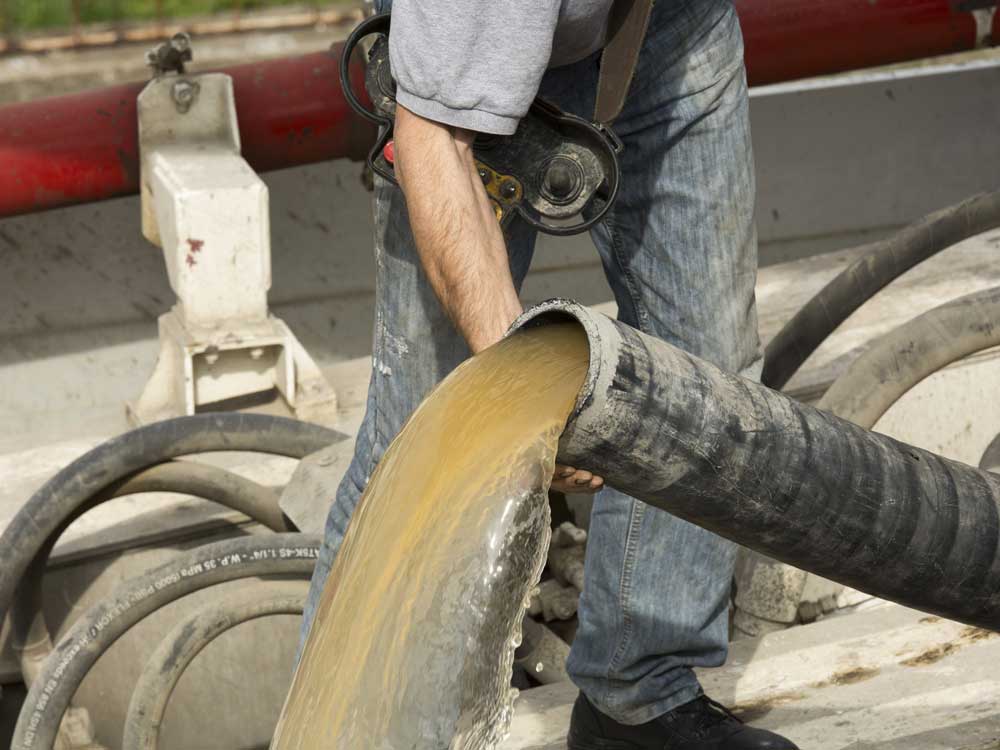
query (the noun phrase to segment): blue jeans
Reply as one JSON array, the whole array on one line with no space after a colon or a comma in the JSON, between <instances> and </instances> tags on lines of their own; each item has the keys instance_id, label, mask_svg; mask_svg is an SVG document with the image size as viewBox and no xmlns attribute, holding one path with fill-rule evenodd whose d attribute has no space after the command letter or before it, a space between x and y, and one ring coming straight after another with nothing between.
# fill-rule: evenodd
<instances>
[{"instance_id":1,"label":"blue jeans","mask_svg":"<svg viewBox=\"0 0 1000 750\"><path fill-rule=\"evenodd\" d=\"M741 35L731 0L658 0L626 105L614 128L624 144L621 193L609 217L592 231L622 321L723 367L756 378L761 364L755 307L756 237L753 223L754 185ZM572 679L599 709L623 723L640 724L695 698L701 690L691 667L722 665L727 655L729 594L736 548L724 539L607 488L595 500L586 559L586 585L579 606L579 629L567 664ZM373 470L403 422L433 387L470 353L439 305L421 269L400 190L383 183L375 188L376 311L372 371L365 414L353 459L328 516L325 539L310 591L303 632L307 631L322 587L354 509ZM568 111L590 118L593 109L599 58L548 71L540 93ZM507 234L511 269L517 286L527 274L536 236L524 225L514 225Z\"/></svg>"}]
</instances>

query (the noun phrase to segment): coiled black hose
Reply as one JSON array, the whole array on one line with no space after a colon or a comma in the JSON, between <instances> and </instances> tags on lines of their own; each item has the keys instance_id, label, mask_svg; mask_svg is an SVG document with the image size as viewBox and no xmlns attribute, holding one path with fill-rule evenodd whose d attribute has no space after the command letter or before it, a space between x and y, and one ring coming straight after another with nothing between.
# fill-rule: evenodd
<instances>
[{"instance_id":1,"label":"coiled black hose","mask_svg":"<svg viewBox=\"0 0 1000 750\"><path fill-rule=\"evenodd\" d=\"M179 680L195 657L210 643L219 636L240 624L258 618L275 615L301 615L309 587L308 581L293 581L284 583L282 592L263 596L252 590L229 597L221 602L209 604L178 623L162 641L149 658L139 678L128 707L123 738L123 750L157 750L160 728L171 696Z\"/></svg>"},{"instance_id":2,"label":"coiled black hose","mask_svg":"<svg viewBox=\"0 0 1000 750\"><path fill-rule=\"evenodd\" d=\"M1000 473L1000 433L990 443L984 452L980 460L979 467L985 470Z\"/></svg>"},{"instance_id":3,"label":"coiled black hose","mask_svg":"<svg viewBox=\"0 0 1000 750\"><path fill-rule=\"evenodd\" d=\"M19 656L22 676L27 686L31 685L41 664L52 649L52 641L43 614L43 578L51 550L64 528L85 512L102 503L118 497L151 492L173 492L192 495L215 502L239 512L275 532L294 531L294 526L281 514L276 491L236 474L214 466L186 461L174 461L150 467L108 487L73 510L57 530L47 539L27 570L18 588L11 613L12 643Z\"/></svg>"},{"instance_id":4,"label":"coiled black hose","mask_svg":"<svg viewBox=\"0 0 1000 750\"><path fill-rule=\"evenodd\" d=\"M15 727L11 750L52 750L62 716L83 679L100 656L122 635L152 612L186 595L223 582L258 576L292 576L303 578L311 576L320 543L319 537L295 533L243 537L212 543L183 554L148 573L124 584L108 599L93 606L77 620L55 647L29 691Z\"/></svg>"},{"instance_id":5,"label":"coiled black hose","mask_svg":"<svg viewBox=\"0 0 1000 750\"><path fill-rule=\"evenodd\" d=\"M834 330L867 300L903 273L939 252L965 239L1000 226L1000 191L976 195L957 204L928 215L888 238L867 245L862 255L830 282L797 312L766 347L762 381L767 387L782 389L805 361Z\"/></svg>"},{"instance_id":6,"label":"coiled black hose","mask_svg":"<svg viewBox=\"0 0 1000 750\"><path fill-rule=\"evenodd\" d=\"M922 314L877 339L830 387L817 406L863 427L870 429L897 399L926 377L952 363L977 352L1000 344L1000 287L979 291L956 299Z\"/></svg>"},{"instance_id":7,"label":"coiled black hose","mask_svg":"<svg viewBox=\"0 0 1000 750\"><path fill-rule=\"evenodd\" d=\"M54 534L60 533L79 509L98 493L148 467L183 455L215 451L254 451L299 458L344 438L340 433L309 423L266 415L234 413L211 413L167 420L137 429L107 441L70 464L39 489L11 521L0 538L0 553L4 557L0 569L0 622L4 619L11 607L16 590L32 562Z\"/></svg>"}]
</instances>

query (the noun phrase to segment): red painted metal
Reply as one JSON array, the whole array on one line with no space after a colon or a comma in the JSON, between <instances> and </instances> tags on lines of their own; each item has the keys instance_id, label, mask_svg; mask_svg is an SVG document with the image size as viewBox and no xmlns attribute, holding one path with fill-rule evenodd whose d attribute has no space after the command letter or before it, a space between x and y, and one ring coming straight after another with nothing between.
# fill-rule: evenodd
<instances>
[{"instance_id":1,"label":"red painted metal","mask_svg":"<svg viewBox=\"0 0 1000 750\"><path fill-rule=\"evenodd\" d=\"M744 35L748 75L753 86L973 49L977 43L975 18L969 8L996 5L982 0L737 0L736 4ZM994 33L994 44L1000 41Z\"/></svg>"},{"instance_id":2,"label":"red painted metal","mask_svg":"<svg viewBox=\"0 0 1000 750\"><path fill-rule=\"evenodd\" d=\"M969 8L990 6L989 0L736 0L744 35L749 81L757 85L971 49L977 44L975 20ZM74 95L0 107L0 217L133 193L138 189L138 155L135 102L141 83ZM351 114L341 94L337 72L338 46L328 52L240 66L225 71L233 75L244 154L253 167L262 171L340 157L362 158L372 141L371 125ZM1000 42L1000 12L994 19L993 43ZM361 64L355 69L356 91L363 92Z\"/></svg>"},{"instance_id":3,"label":"red painted metal","mask_svg":"<svg viewBox=\"0 0 1000 750\"><path fill-rule=\"evenodd\" d=\"M144 84L139 83L0 107L0 217L136 193L139 186L136 98ZM264 171L342 157L360 159L366 154L374 136L371 125L351 113L340 89L338 69L340 45L327 52L227 68L233 80L244 157L257 170ZM363 69L359 63L355 68L356 91L363 91Z\"/></svg>"}]
</instances>

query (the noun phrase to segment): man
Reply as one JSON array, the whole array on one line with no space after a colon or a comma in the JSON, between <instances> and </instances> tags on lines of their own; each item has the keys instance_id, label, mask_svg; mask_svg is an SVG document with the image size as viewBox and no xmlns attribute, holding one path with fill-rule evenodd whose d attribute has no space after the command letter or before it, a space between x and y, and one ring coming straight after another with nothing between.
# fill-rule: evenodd
<instances>
[{"instance_id":1,"label":"man","mask_svg":"<svg viewBox=\"0 0 1000 750\"><path fill-rule=\"evenodd\" d=\"M505 242L475 167L471 147L476 133L512 134L537 93L571 113L591 117L611 0L394 0L390 59L398 87L394 163L401 189L378 182L375 197L377 283L373 365L366 411L353 460L328 517L326 537L307 606L304 633L352 512L374 468L405 419L439 380L469 355L496 343L522 309L517 292L530 264L535 237L526 225L514 223ZM609 216L592 233L623 321L732 371L758 378L761 361L755 310L756 238L753 223L754 188L741 34L731 0L657 0L626 103L613 128L623 143L621 193ZM578 632L567 665L581 692L573 711L568 743L572 750L646 748L708 750L793 749L794 745L775 734L746 727L703 694L692 668L722 665L727 653L729 591L736 549L731 543L607 488L594 501ZM583 469L557 466L553 489L598 491L603 481Z\"/></svg>"}]
</instances>

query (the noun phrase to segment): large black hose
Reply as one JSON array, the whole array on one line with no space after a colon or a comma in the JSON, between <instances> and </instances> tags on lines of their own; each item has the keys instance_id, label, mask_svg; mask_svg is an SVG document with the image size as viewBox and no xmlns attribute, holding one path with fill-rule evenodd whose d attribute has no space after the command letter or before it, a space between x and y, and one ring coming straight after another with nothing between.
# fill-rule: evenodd
<instances>
[{"instance_id":1,"label":"large black hose","mask_svg":"<svg viewBox=\"0 0 1000 750\"><path fill-rule=\"evenodd\" d=\"M298 530L282 513L278 504L280 492L230 471L208 464L182 460L166 462L152 466L111 485L95 498L94 505L116 498L138 494L167 492L188 495L212 501L244 515L272 531L281 532Z\"/></svg>"},{"instance_id":2,"label":"large black hose","mask_svg":"<svg viewBox=\"0 0 1000 750\"><path fill-rule=\"evenodd\" d=\"M817 407L869 430L899 398L926 377L951 363L984 349L1000 344L1000 289L987 289L956 299L922 314L875 340L827 390ZM806 574L799 570L793 575L786 571L783 575L783 596L767 599L776 607L773 613L783 609L786 614L791 604L797 609L806 581ZM754 616L743 609L739 615L742 627L748 627ZM738 594L737 608L754 597L753 591ZM752 564L762 566L783 566L766 558L757 558ZM981 463L979 468L990 469Z\"/></svg>"},{"instance_id":3,"label":"large black hose","mask_svg":"<svg viewBox=\"0 0 1000 750\"><path fill-rule=\"evenodd\" d=\"M186 595L220 583L255 576L294 576L304 578L311 576L319 546L318 537L302 534L276 534L229 539L197 548L119 587L111 597L93 606L77 620L55 647L28 693L17 722L11 746L12 750L52 750L63 714L84 677L103 653L122 635L152 612Z\"/></svg>"},{"instance_id":4,"label":"large black hose","mask_svg":"<svg viewBox=\"0 0 1000 750\"><path fill-rule=\"evenodd\" d=\"M227 631L249 620L275 615L301 615L309 588L308 581L287 582L282 593L270 593L264 596L253 590L243 592L219 602L208 605L179 622L161 642L150 657L143 669L132 695L126 717L122 746L123 750L157 750L159 739L159 733L169 700L177 684L191 662L208 644Z\"/></svg>"},{"instance_id":5,"label":"large black hose","mask_svg":"<svg viewBox=\"0 0 1000 750\"><path fill-rule=\"evenodd\" d=\"M299 458L344 438L343 434L309 423L266 415L234 413L211 413L167 420L134 430L105 442L67 466L39 489L11 521L0 538L0 622L4 619L11 606L15 592L29 566L50 538L64 529L75 512L101 491L127 479L134 473L153 465L184 455L214 451L254 451Z\"/></svg>"},{"instance_id":6,"label":"large black hose","mask_svg":"<svg viewBox=\"0 0 1000 750\"><path fill-rule=\"evenodd\" d=\"M860 306L885 286L908 270L937 253L965 239L1000 226L1000 191L976 195L957 204L928 215L888 238L872 243L865 247L862 255L830 282L792 317L766 348L762 382L772 388L781 389L822 342Z\"/></svg>"},{"instance_id":7,"label":"large black hose","mask_svg":"<svg viewBox=\"0 0 1000 750\"><path fill-rule=\"evenodd\" d=\"M73 510L58 529L47 539L31 563L18 588L11 614L12 644L18 656L25 685L31 685L41 664L52 650L52 641L43 613L43 578L51 551L62 530L84 513L102 503L118 497L153 492L172 492L192 495L215 502L239 512L275 532L294 531L293 527L280 511L277 493L272 489L215 466L187 461L172 461L151 467L111 485Z\"/></svg>"},{"instance_id":8,"label":"large black hose","mask_svg":"<svg viewBox=\"0 0 1000 750\"><path fill-rule=\"evenodd\" d=\"M517 325L569 317L582 323L591 344L589 377L559 446L562 462L588 467L617 489L764 554L880 597L979 626L1000 630L1000 477L871 432L755 383L727 373L672 346L573 303L555 301L538 306L520 318Z\"/></svg>"}]
</instances>

